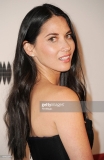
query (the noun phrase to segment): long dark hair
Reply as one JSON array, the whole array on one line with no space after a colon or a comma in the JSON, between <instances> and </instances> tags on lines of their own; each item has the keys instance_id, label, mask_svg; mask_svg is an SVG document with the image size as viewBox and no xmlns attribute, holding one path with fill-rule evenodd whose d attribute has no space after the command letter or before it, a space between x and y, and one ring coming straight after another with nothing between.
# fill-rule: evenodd
<instances>
[{"instance_id":1,"label":"long dark hair","mask_svg":"<svg viewBox=\"0 0 104 160\"><path fill-rule=\"evenodd\" d=\"M36 82L37 74L37 70L36 65L34 61L31 57L26 54L23 48L23 43L25 40L32 44L34 44L38 35L43 24L54 15L59 16L61 16L65 18L72 32L74 43L75 41L75 49L72 60L72 64L70 70L66 72L61 73L60 80L60 85L69 87L70 88L77 93L78 96L81 102L86 100L86 90L84 85L81 81L82 79L84 83L84 78L81 66L80 61L78 50L76 37L73 28L72 24L67 14L57 7L50 4L43 4L42 6L38 6L32 9L25 17L22 22L19 32L16 50L15 56L13 64L13 77L14 79L12 88L7 101L7 109L4 118L7 126L8 132L8 145L12 155L14 155L14 159L17 160L21 160L24 158L27 141L29 135L30 129L29 118L30 112L29 114L30 107L29 109L30 103L30 93L33 86Z\"/></svg>"}]
</instances>

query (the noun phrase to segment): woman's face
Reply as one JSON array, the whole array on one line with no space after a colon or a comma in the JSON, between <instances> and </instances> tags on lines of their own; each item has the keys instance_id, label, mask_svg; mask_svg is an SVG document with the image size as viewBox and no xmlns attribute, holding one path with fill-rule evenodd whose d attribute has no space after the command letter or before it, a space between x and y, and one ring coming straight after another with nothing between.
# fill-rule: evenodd
<instances>
[{"instance_id":1,"label":"woman's face","mask_svg":"<svg viewBox=\"0 0 104 160\"><path fill-rule=\"evenodd\" d=\"M35 55L34 59L36 63L38 69L49 70L60 72L62 72L66 71L70 69L72 56L75 49L75 45L73 40L71 36L71 31L66 21L63 17L59 16L54 16L46 22L41 28L40 34L38 36L34 45L34 55Z\"/></svg>"}]
</instances>

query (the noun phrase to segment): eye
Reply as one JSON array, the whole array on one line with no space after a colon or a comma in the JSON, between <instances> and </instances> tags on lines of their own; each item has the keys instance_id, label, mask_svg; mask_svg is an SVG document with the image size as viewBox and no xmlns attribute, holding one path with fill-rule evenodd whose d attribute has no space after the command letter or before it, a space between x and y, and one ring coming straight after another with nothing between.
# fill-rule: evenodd
<instances>
[{"instance_id":1,"label":"eye","mask_svg":"<svg viewBox=\"0 0 104 160\"><path fill-rule=\"evenodd\" d=\"M70 34L72 33L68 34L65 36L69 39L72 39L72 34Z\"/></svg>"},{"instance_id":2,"label":"eye","mask_svg":"<svg viewBox=\"0 0 104 160\"><path fill-rule=\"evenodd\" d=\"M50 40L48 41L55 42L56 42L57 38L56 37L52 37L48 39Z\"/></svg>"}]
</instances>

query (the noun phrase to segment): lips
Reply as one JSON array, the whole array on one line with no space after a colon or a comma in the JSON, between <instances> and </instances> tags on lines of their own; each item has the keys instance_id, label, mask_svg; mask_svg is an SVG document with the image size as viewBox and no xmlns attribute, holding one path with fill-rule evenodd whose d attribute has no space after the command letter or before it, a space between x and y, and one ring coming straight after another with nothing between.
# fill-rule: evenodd
<instances>
[{"instance_id":1,"label":"lips","mask_svg":"<svg viewBox=\"0 0 104 160\"><path fill-rule=\"evenodd\" d=\"M70 56L66 56L65 57L61 57L58 59L62 60L66 60L69 59Z\"/></svg>"},{"instance_id":2,"label":"lips","mask_svg":"<svg viewBox=\"0 0 104 160\"><path fill-rule=\"evenodd\" d=\"M70 55L66 55L59 58L61 61L69 61L70 59Z\"/></svg>"}]
</instances>

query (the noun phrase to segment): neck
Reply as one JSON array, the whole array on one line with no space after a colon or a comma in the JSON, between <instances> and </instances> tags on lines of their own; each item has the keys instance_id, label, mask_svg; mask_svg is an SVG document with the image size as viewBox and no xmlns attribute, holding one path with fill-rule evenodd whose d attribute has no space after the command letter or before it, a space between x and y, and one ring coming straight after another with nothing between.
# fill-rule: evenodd
<instances>
[{"instance_id":1,"label":"neck","mask_svg":"<svg viewBox=\"0 0 104 160\"><path fill-rule=\"evenodd\" d=\"M50 83L55 85L59 85L60 72L55 71L50 69L45 70L47 69L43 70L39 70L38 72L38 76L37 81L44 80Z\"/></svg>"}]
</instances>

